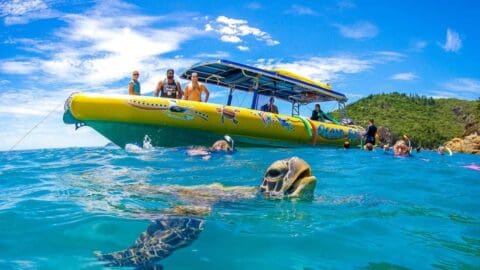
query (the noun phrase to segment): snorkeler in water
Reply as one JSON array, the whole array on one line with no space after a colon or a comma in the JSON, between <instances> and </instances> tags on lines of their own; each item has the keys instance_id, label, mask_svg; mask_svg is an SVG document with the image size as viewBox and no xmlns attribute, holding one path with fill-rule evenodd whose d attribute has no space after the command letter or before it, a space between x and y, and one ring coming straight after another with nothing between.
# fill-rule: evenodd
<instances>
[{"instance_id":1,"label":"snorkeler in water","mask_svg":"<svg viewBox=\"0 0 480 270\"><path fill-rule=\"evenodd\" d=\"M451 157L452 153L452 152L450 148L444 146L440 146L437 150L438 154L443 155L445 155L445 153L448 153Z\"/></svg>"},{"instance_id":2,"label":"snorkeler in water","mask_svg":"<svg viewBox=\"0 0 480 270\"><path fill-rule=\"evenodd\" d=\"M217 140L212 146L208 148L202 147L198 147L192 148L187 150L187 154L190 156L200 156L203 158L202 159L206 160L210 159L212 154L217 153L230 154L234 152L235 151L233 138L229 137L231 136L225 135L223 140Z\"/></svg>"},{"instance_id":3,"label":"snorkeler in water","mask_svg":"<svg viewBox=\"0 0 480 270\"><path fill-rule=\"evenodd\" d=\"M409 156L410 154L410 148L405 141L406 140L401 139L396 142L393 147L393 151L395 156Z\"/></svg>"}]
</instances>

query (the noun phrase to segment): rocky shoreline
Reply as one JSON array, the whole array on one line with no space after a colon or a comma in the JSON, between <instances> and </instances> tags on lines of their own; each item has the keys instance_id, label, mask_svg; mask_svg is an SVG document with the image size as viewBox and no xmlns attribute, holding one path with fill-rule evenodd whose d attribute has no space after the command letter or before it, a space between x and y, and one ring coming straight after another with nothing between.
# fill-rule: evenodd
<instances>
[{"instance_id":1,"label":"rocky shoreline","mask_svg":"<svg viewBox=\"0 0 480 270\"><path fill-rule=\"evenodd\" d=\"M455 152L459 152L471 154L480 154L480 137L477 132L474 133L469 135L462 138L455 138L449 141L445 144L445 146L450 148L451 150Z\"/></svg>"}]
</instances>

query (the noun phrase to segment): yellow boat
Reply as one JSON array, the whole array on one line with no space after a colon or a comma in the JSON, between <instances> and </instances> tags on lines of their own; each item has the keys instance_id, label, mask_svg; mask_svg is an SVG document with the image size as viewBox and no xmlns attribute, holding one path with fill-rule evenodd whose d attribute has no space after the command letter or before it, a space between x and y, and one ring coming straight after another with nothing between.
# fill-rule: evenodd
<instances>
[{"instance_id":1,"label":"yellow boat","mask_svg":"<svg viewBox=\"0 0 480 270\"><path fill-rule=\"evenodd\" d=\"M118 146L123 147L128 143L141 143L147 135L153 146L168 146L208 145L227 134L235 140L236 146L255 146L288 147L315 146L328 144L333 145L343 145L344 140L359 144L361 128L338 124L313 121L298 115L300 106L308 103L335 100L342 103L347 100L343 94L333 91L330 86L321 84L285 71L270 71L225 60L218 60L194 65L180 76L185 79L190 79L193 72L198 73L199 81L227 87L230 89L228 101L226 105L144 96L86 94L88 93L74 93L67 100L65 105L64 122L68 124L75 124L76 128L83 126L90 126ZM271 113L257 110L259 95L273 96L292 103L292 116ZM253 96L251 108L245 108L230 106L234 90L251 91Z\"/></svg>"}]
</instances>

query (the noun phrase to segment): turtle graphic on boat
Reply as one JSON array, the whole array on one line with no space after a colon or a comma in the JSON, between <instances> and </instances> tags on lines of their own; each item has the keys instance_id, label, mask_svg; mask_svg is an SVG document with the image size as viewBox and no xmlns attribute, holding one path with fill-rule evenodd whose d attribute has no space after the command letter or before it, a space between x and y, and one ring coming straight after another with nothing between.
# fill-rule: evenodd
<instances>
[{"instance_id":1,"label":"turtle graphic on boat","mask_svg":"<svg viewBox=\"0 0 480 270\"><path fill-rule=\"evenodd\" d=\"M225 106L220 107L222 108L216 108L217 112L219 112L221 115L221 123L224 124L225 120L225 118L231 120L234 124L238 124L239 122L237 118L236 120L236 114L241 111L234 109L228 108Z\"/></svg>"},{"instance_id":2,"label":"turtle graphic on boat","mask_svg":"<svg viewBox=\"0 0 480 270\"><path fill-rule=\"evenodd\" d=\"M289 131L293 131L294 129L292 124L289 120L288 118L283 118L277 115L275 115L277 119L281 126L282 127L288 130Z\"/></svg>"},{"instance_id":3,"label":"turtle graphic on boat","mask_svg":"<svg viewBox=\"0 0 480 270\"><path fill-rule=\"evenodd\" d=\"M169 100L169 104L168 108L171 112L180 113L185 113L193 108L194 107L188 106L179 106L175 100Z\"/></svg>"},{"instance_id":4,"label":"turtle graphic on boat","mask_svg":"<svg viewBox=\"0 0 480 270\"><path fill-rule=\"evenodd\" d=\"M256 113L260 118L261 120L263 125L265 126L270 124L274 122L273 121L271 114L266 112L260 111Z\"/></svg>"},{"instance_id":5,"label":"turtle graphic on boat","mask_svg":"<svg viewBox=\"0 0 480 270\"><path fill-rule=\"evenodd\" d=\"M310 166L303 160L297 157L276 161L266 170L259 187L226 187L217 183L208 185L186 186L152 186L144 184L124 185L119 187L135 196L157 196L162 195L175 197L184 204L175 206L166 210L156 218L155 222L148 227L128 249L110 253L96 253L97 259L107 262L108 266L126 266L145 267L154 266L161 260L172 254L175 250L187 246L197 239L204 228L205 221L204 216L210 213L215 203L222 202L234 202L246 199L252 199L258 196L269 198L284 198L313 199L313 192L316 185L316 178L312 175Z\"/></svg>"}]
</instances>

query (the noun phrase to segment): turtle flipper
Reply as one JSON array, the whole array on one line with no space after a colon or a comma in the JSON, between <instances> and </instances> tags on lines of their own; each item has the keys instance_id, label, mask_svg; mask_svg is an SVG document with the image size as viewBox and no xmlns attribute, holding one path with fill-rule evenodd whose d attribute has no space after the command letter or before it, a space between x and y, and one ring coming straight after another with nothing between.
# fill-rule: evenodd
<instances>
[{"instance_id":1,"label":"turtle flipper","mask_svg":"<svg viewBox=\"0 0 480 270\"><path fill-rule=\"evenodd\" d=\"M204 220L199 218L174 216L165 216L160 219L156 220L154 224L149 225L145 233L144 231L133 245L127 249L107 254L96 253L98 260L107 261L109 266L134 266L151 265L168 256L174 251L180 248L187 246L196 239L204 227Z\"/></svg>"}]
</instances>

